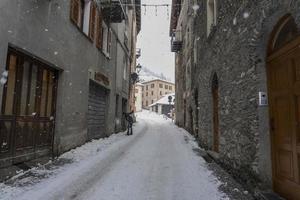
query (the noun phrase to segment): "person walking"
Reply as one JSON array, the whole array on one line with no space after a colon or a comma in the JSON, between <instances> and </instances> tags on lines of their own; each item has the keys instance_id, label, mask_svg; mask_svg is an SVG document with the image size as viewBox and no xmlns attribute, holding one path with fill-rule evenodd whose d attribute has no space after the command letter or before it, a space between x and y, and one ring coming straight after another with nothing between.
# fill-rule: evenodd
<instances>
[{"instance_id":1,"label":"person walking","mask_svg":"<svg viewBox=\"0 0 300 200\"><path fill-rule=\"evenodd\" d=\"M125 115L125 119L127 122L127 128L128 126L127 131L127 135L132 135L133 133L132 127L133 123L133 119L132 114L135 112L131 111L130 113L124 113L126 112L122 113Z\"/></svg>"}]
</instances>

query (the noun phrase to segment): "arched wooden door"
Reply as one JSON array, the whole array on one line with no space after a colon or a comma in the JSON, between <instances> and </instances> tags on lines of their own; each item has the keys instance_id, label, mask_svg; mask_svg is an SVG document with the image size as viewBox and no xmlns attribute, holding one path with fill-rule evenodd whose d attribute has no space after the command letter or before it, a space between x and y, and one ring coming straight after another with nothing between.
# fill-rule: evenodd
<instances>
[{"instance_id":1,"label":"arched wooden door","mask_svg":"<svg viewBox=\"0 0 300 200\"><path fill-rule=\"evenodd\" d=\"M281 20L281 21L273 35L274 36L269 49L270 54L269 54L267 66L270 117L270 121L272 144L273 182L274 191L288 199L295 200L300 200L300 36L299 38L296 25L292 17L287 16Z\"/></svg>"},{"instance_id":2,"label":"arched wooden door","mask_svg":"<svg viewBox=\"0 0 300 200\"><path fill-rule=\"evenodd\" d=\"M219 152L219 106L219 93L218 78L216 74L214 74L212 82L212 89L213 107L213 151L218 152Z\"/></svg>"}]
</instances>

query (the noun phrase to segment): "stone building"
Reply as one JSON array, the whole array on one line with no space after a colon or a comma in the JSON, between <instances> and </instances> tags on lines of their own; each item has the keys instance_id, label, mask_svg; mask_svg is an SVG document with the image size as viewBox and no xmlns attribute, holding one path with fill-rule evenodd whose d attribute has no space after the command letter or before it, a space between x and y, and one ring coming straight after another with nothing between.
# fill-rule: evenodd
<instances>
[{"instance_id":1,"label":"stone building","mask_svg":"<svg viewBox=\"0 0 300 200\"><path fill-rule=\"evenodd\" d=\"M121 125L122 111L127 111L129 94L129 76L132 66L135 66L135 46L136 36L140 29L140 13L135 11L140 9L140 3L133 6L127 6L120 1L69 0L65 1L56 0L46 1L28 0L24 1L14 0L1 0L0 5L0 69L2 74L0 92L1 99L0 136L0 168L37 158L46 155L58 155L93 139L107 136L120 129Z\"/></svg>"},{"instance_id":2,"label":"stone building","mask_svg":"<svg viewBox=\"0 0 300 200\"><path fill-rule=\"evenodd\" d=\"M193 132L201 144L211 156L249 187L256 186L257 191L272 191L288 199L300 200L300 162L299 97L300 93L299 80L300 53L299 49L300 41L299 33L300 21L300 1L262 0L239 0L235 1L227 0L209 0L181 1L173 0L171 24L172 48L176 53L176 100L177 124ZM188 64L187 60L191 60L190 70ZM187 30L191 24L190 35ZM192 45L187 49L188 44Z\"/></svg>"},{"instance_id":3,"label":"stone building","mask_svg":"<svg viewBox=\"0 0 300 200\"><path fill-rule=\"evenodd\" d=\"M144 87L143 86L142 103L142 107L146 109L148 109L150 105L157 101L162 97L167 94L174 93L175 91L175 84L168 81L163 80L159 79L155 79L150 81L144 82L142 83Z\"/></svg>"}]
</instances>

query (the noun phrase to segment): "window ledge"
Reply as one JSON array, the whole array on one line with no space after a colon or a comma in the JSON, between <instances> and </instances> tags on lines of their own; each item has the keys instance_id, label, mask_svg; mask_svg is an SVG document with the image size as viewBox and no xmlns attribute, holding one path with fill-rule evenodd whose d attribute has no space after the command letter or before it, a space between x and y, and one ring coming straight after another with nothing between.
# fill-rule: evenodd
<instances>
[{"instance_id":1,"label":"window ledge","mask_svg":"<svg viewBox=\"0 0 300 200\"><path fill-rule=\"evenodd\" d=\"M101 53L103 54L106 59L110 60L111 58L109 54L105 52L101 49L98 48Z\"/></svg>"},{"instance_id":2,"label":"window ledge","mask_svg":"<svg viewBox=\"0 0 300 200\"><path fill-rule=\"evenodd\" d=\"M89 36L85 34L81 28L74 22L71 20L71 22L78 30L82 35L92 43L94 43L94 42Z\"/></svg>"}]
</instances>

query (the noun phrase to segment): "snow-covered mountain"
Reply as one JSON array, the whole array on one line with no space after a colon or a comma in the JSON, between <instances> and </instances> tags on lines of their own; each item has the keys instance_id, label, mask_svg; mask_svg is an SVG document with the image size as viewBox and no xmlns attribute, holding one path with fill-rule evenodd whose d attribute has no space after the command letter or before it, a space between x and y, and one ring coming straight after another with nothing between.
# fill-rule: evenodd
<instances>
[{"instance_id":1,"label":"snow-covered mountain","mask_svg":"<svg viewBox=\"0 0 300 200\"><path fill-rule=\"evenodd\" d=\"M140 72L139 75L140 82L144 82L149 81L156 79L167 80L165 81L170 81L170 79L168 78L162 73L159 74L152 71L146 67L143 67Z\"/></svg>"}]
</instances>

